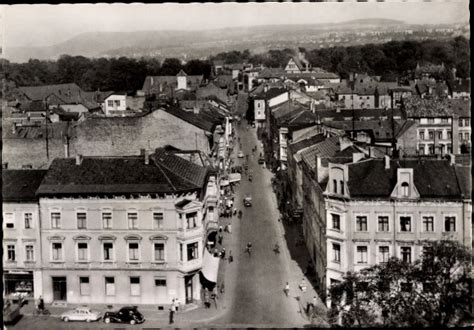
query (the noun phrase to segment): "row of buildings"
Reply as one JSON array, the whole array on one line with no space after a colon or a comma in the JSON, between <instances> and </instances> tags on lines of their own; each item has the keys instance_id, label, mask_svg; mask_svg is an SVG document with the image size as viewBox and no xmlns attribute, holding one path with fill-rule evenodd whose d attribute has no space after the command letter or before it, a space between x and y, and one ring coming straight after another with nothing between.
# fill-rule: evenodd
<instances>
[{"instance_id":1,"label":"row of buildings","mask_svg":"<svg viewBox=\"0 0 474 330\"><path fill-rule=\"evenodd\" d=\"M46 302L125 304L148 304L167 305L174 297L187 304L199 300L202 282L212 283L217 268L209 270L210 255L204 255L208 234L217 229L218 171L209 164L204 153L197 151L188 152L161 148L150 154L144 151L138 156L94 157L56 158L47 170L23 169L15 170L3 169L2 176L4 250L3 261L4 295L20 294L37 298L42 295ZM208 268L205 275L201 271L204 267Z\"/></svg>"}]
</instances>

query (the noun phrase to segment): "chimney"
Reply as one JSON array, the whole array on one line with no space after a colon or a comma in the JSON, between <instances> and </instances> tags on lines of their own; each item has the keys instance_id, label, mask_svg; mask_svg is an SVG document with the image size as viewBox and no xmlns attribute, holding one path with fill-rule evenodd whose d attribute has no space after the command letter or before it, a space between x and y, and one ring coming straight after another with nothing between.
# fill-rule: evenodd
<instances>
[{"instance_id":1,"label":"chimney","mask_svg":"<svg viewBox=\"0 0 474 330\"><path fill-rule=\"evenodd\" d=\"M6 162L4 163L2 163L2 169L8 169L8 163Z\"/></svg>"},{"instance_id":2,"label":"chimney","mask_svg":"<svg viewBox=\"0 0 474 330\"><path fill-rule=\"evenodd\" d=\"M193 113L195 114L199 114L200 112L199 108L196 104L193 108Z\"/></svg>"},{"instance_id":3,"label":"chimney","mask_svg":"<svg viewBox=\"0 0 474 330\"><path fill-rule=\"evenodd\" d=\"M76 165L81 165L81 164L83 160L83 156L81 154L77 154L76 157Z\"/></svg>"},{"instance_id":4,"label":"chimney","mask_svg":"<svg viewBox=\"0 0 474 330\"><path fill-rule=\"evenodd\" d=\"M265 85L264 88L264 92L267 93L268 91L268 85Z\"/></svg>"},{"instance_id":5,"label":"chimney","mask_svg":"<svg viewBox=\"0 0 474 330\"><path fill-rule=\"evenodd\" d=\"M145 151L144 158L144 163L145 165L149 165L149 153Z\"/></svg>"},{"instance_id":6,"label":"chimney","mask_svg":"<svg viewBox=\"0 0 474 330\"><path fill-rule=\"evenodd\" d=\"M455 165L455 155L453 154L449 154L450 165Z\"/></svg>"},{"instance_id":7,"label":"chimney","mask_svg":"<svg viewBox=\"0 0 474 330\"><path fill-rule=\"evenodd\" d=\"M384 158L385 164L385 168L386 170L390 169L390 157L387 155L385 155Z\"/></svg>"},{"instance_id":8,"label":"chimney","mask_svg":"<svg viewBox=\"0 0 474 330\"><path fill-rule=\"evenodd\" d=\"M353 163L355 163L364 158L365 154L363 153L353 153Z\"/></svg>"}]
</instances>

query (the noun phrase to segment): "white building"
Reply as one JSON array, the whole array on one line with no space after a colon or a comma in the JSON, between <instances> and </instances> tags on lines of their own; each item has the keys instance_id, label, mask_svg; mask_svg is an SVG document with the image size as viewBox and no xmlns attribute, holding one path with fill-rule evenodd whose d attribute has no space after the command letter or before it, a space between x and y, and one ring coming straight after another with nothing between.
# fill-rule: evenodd
<instances>
[{"instance_id":1,"label":"white building","mask_svg":"<svg viewBox=\"0 0 474 330\"><path fill-rule=\"evenodd\" d=\"M110 95L104 99L104 111L107 117L108 116L114 116L119 115L127 110L126 98L126 94L112 94Z\"/></svg>"}]
</instances>

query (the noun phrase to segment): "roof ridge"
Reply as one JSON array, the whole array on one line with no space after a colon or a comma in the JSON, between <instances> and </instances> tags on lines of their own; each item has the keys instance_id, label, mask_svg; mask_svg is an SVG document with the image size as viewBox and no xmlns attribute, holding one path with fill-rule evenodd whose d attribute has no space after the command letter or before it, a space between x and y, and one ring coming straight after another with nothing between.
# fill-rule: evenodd
<instances>
[{"instance_id":1,"label":"roof ridge","mask_svg":"<svg viewBox=\"0 0 474 330\"><path fill-rule=\"evenodd\" d=\"M156 159L156 153L149 158L152 158L154 163L163 174L165 178L173 189L174 190L176 191L177 190L175 186L173 184L169 177L166 175L165 171L161 168L162 164L160 165L158 161Z\"/></svg>"},{"instance_id":2,"label":"roof ridge","mask_svg":"<svg viewBox=\"0 0 474 330\"><path fill-rule=\"evenodd\" d=\"M190 183L195 186L196 184L196 183L189 179L177 173L176 172L165 165L163 164L161 164L162 167L171 172L182 179ZM199 166L178 156L171 154L170 155L178 158L180 158L178 159L191 163L189 164ZM169 156L169 153L168 155L165 151L166 156ZM169 178L165 175L165 176L167 179Z\"/></svg>"}]
</instances>

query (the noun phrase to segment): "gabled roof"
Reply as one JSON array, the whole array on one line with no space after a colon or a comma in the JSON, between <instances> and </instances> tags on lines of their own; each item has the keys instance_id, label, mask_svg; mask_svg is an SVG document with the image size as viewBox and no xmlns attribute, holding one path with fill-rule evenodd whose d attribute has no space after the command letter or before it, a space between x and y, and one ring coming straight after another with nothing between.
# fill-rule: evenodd
<instances>
[{"instance_id":1,"label":"gabled roof","mask_svg":"<svg viewBox=\"0 0 474 330\"><path fill-rule=\"evenodd\" d=\"M258 78L265 79L276 78L280 78L285 76L286 74L285 70L284 70L280 68L265 68L258 74Z\"/></svg>"},{"instance_id":2,"label":"gabled roof","mask_svg":"<svg viewBox=\"0 0 474 330\"><path fill-rule=\"evenodd\" d=\"M51 141L53 139L62 140L71 133L69 124L66 122L57 122L55 123L48 123L47 125L21 126L17 126L15 132L10 129L6 130L2 130L2 134L3 138L8 139L46 139L46 132L48 132L48 137Z\"/></svg>"},{"instance_id":3,"label":"gabled roof","mask_svg":"<svg viewBox=\"0 0 474 330\"><path fill-rule=\"evenodd\" d=\"M160 84L163 91L170 88L175 89L177 86L177 79L178 75L185 75L187 84L189 88L194 89L200 86L203 80L203 75L187 75L182 69L177 75L173 76L146 76L142 89L145 92L152 92L152 89L157 91L161 90L159 89Z\"/></svg>"},{"instance_id":4,"label":"gabled roof","mask_svg":"<svg viewBox=\"0 0 474 330\"><path fill-rule=\"evenodd\" d=\"M286 89L282 88L269 88L266 93L265 91L264 91L256 95L255 94L255 99L264 99L269 100L273 98L283 94L288 93L288 92Z\"/></svg>"},{"instance_id":5,"label":"gabled roof","mask_svg":"<svg viewBox=\"0 0 474 330\"><path fill-rule=\"evenodd\" d=\"M325 138L324 134L317 134L315 135L300 141L294 143L290 143L288 146L292 151L293 154L303 149L314 145L324 140Z\"/></svg>"},{"instance_id":6,"label":"gabled roof","mask_svg":"<svg viewBox=\"0 0 474 330\"><path fill-rule=\"evenodd\" d=\"M457 177L461 192L463 194L464 198L469 199L472 197L472 179L471 166L461 166L457 165L459 166L455 166L456 175Z\"/></svg>"},{"instance_id":7,"label":"gabled roof","mask_svg":"<svg viewBox=\"0 0 474 330\"><path fill-rule=\"evenodd\" d=\"M386 170L384 159L372 159L350 164L349 165L349 178L348 185L351 197L373 198L378 197L382 197L389 198L397 182L397 168L412 168L414 173L414 184L419 193L422 198L460 198L461 192L456 176L455 167L451 165L448 160L416 159L410 159L390 160L390 169Z\"/></svg>"},{"instance_id":8,"label":"gabled roof","mask_svg":"<svg viewBox=\"0 0 474 330\"><path fill-rule=\"evenodd\" d=\"M214 123L204 118L198 114L195 114L192 112L185 111L178 108L170 106L171 107L163 108L162 110L193 125L206 131L212 133L213 129L215 125Z\"/></svg>"},{"instance_id":9,"label":"gabled roof","mask_svg":"<svg viewBox=\"0 0 474 330\"><path fill-rule=\"evenodd\" d=\"M316 123L317 119L317 117L313 112L309 111L306 109L298 109L285 116L281 117L279 120L279 125L282 126L298 126L303 125L312 124Z\"/></svg>"},{"instance_id":10,"label":"gabled roof","mask_svg":"<svg viewBox=\"0 0 474 330\"><path fill-rule=\"evenodd\" d=\"M292 60L293 60L293 61L301 72L302 71L305 69L304 65L303 65L298 57L293 57L295 56L291 57L288 63Z\"/></svg>"},{"instance_id":11,"label":"gabled roof","mask_svg":"<svg viewBox=\"0 0 474 330\"><path fill-rule=\"evenodd\" d=\"M17 87L29 100L34 101L42 101L46 98L52 94L56 94L59 97L67 97L68 94L77 94L81 89L77 84L73 83L68 83L64 84L49 85L37 86L29 86Z\"/></svg>"},{"instance_id":12,"label":"gabled roof","mask_svg":"<svg viewBox=\"0 0 474 330\"><path fill-rule=\"evenodd\" d=\"M328 157L332 157L340 150L339 137L335 136L327 138L320 142L314 145L309 147L301 152L302 158L305 163L312 169L316 166L316 156L328 158Z\"/></svg>"},{"instance_id":13,"label":"gabled roof","mask_svg":"<svg viewBox=\"0 0 474 330\"><path fill-rule=\"evenodd\" d=\"M37 196L68 195L109 194L122 194L177 193L201 190L204 186L208 169L195 164L162 149L158 149L150 157L149 165L145 165L143 156L113 157L84 157L80 165L76 165L76 160L71 158L65 159L58 158L53 161L47 173L37 192Z\"/></svg>"},{"instance_id":14,"label":"gabled roof","mask_svg":"<svg viewBox=\"0 0 474 330\"><path fill-rule=\"evenodd\" d=\"M43 179L47 172L47 170L35 170L31 169L17 170L12 170L4 169L2 172L2 198L3 202L26 202L37 201L35 194Z\"/></svg>"},{"instance_id":15,"label":"gabled roof","mask_svg":"<svg viewBox=\"0 0 474 330\"><path fill-rule=\"evenodd\" d=\"M292 73L287 73L286 72L285 77L294 81L296 80L303 79L316 79L320 80L327 79L336 79L340 78L337 74L319 69L320 70L310 72Z\"/></svg>"}]
</instances>

